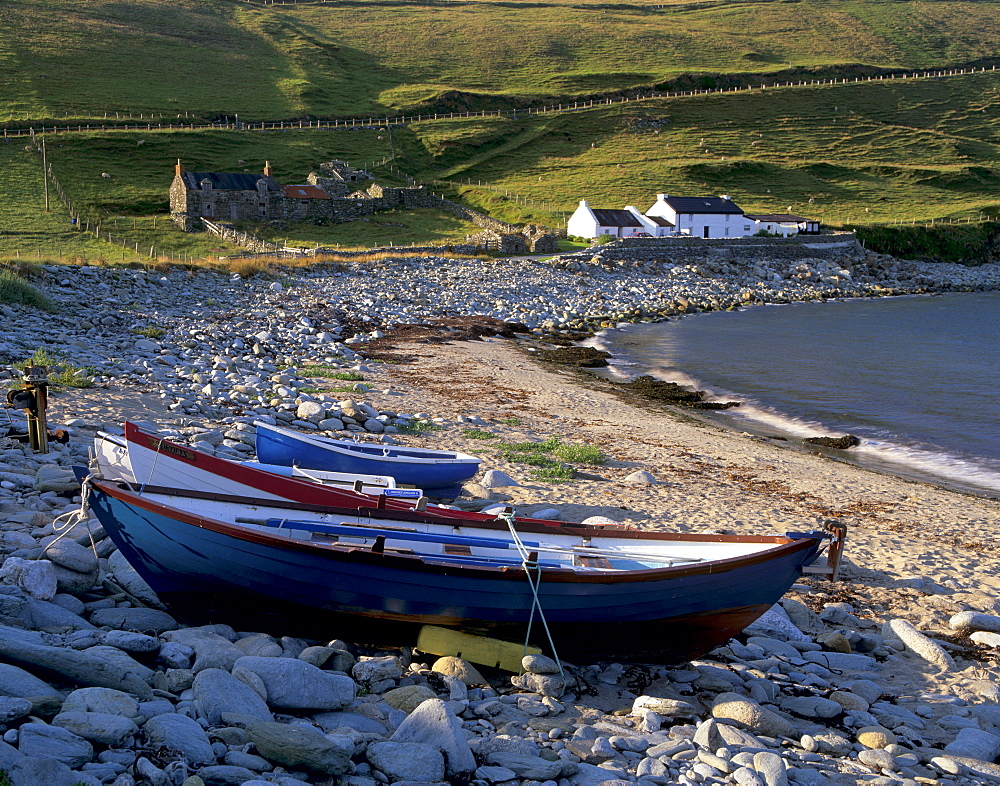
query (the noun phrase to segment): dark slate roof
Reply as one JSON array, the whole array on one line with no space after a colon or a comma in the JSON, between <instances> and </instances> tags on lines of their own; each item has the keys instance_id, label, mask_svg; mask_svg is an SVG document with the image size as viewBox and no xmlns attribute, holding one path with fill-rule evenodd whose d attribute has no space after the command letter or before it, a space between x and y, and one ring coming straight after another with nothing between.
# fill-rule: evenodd
<instances>
[{"instance_id":1,"label":"dark slate roof","mask_svg":"<svg viewBox=\"0 0 1000 786\"><path fill-rule=\"evenodd\" d=\"M657 216L646 216L647 219L661 227L672 227L676 225L663 217Z\"/></svg>"},{"instance_id":2,"label":"dark slate roof","mask_svg":"<svg viewBox=\"0 0 1000 786\"><path fill-rule=\"evenodd\" d=\"M746 214L746 218L758 221L770 222L799 223L811 221L809 219L791 214Z\"/></svg>"},{"instance_id":3,"label":"dark slate roof","mask_svg":"<svg viewBox=\"0 0 1000 786\"><path fill-rule=\"evenodd\" d=\"M184 171L183 176L184 183L189 190L200 190L202 180L209 179L214 190L257 191L257 181L264 179L267 184L267 190L273 192L280 191L280 186L272 177L268 177L262 174L246 173L200 172L190 172Z\"/></svg>"},{"instance_id":4,"label":"dark slate roof","mask_svg":"<svg viewBox=\"0 0 1000 786\"><path fill-rule=\"evenodd\" d=\"M720 197L667 197L665 201L676 213L693 214L733 214L740 215L744 212L731 200Z\"/></svg>"},{"instance_id":5,"label":"dark slate roof","mask_svg":"<svg viewBox=\"0 0 1000 786\"><path fill-rule=\"evenodd\" d=\"M645 225L630 211L621 209L591 209L599 225L609 227L640 227Z\"/></svg>"}]
</instances>

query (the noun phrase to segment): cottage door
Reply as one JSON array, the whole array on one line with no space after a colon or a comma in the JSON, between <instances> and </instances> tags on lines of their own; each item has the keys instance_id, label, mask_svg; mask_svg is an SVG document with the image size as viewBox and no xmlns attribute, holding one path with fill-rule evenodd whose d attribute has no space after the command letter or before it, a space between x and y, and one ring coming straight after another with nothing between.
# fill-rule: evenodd
<instances>
[{"instance_id":1,"label":"cottage door","mask_svg":"<svg viewBox=\"0 0 1000 786\"><path fill-rule=\"evenodd\" d=\"M703 226L703 237L705 238L709 238L710 236L710 227L708 226Z\"/></svg>"},{"instance_id":2,"label":"cottage door","mask_svg":"<svg viewBox=\"0 0 1000 786\"><path fill-rule=\"evenodd\" d=\"M239 215L239 204L231 203L230 206L230 219L234 221L238 219Z\"/></svg>"}]
</instances>

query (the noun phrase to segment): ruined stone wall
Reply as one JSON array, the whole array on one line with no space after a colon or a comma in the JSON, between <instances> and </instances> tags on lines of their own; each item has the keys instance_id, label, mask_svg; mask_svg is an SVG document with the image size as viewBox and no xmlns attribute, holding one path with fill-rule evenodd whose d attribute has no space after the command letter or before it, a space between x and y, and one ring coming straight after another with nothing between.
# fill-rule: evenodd
<instances>
[{"instance_id":1,"label":"ruined stone wall","mask_svg":"<svg viewBox=\"0 0 1000 786\"><path fill-rule=\"evenodd\" d=\"M527 254L528 248L525 237L521 234L516 232L498 232L492 229L487 229L479 233L467 237L468 242L472 243L480 248L501 254L510 255Z\"/></svg>"}]
</instances>

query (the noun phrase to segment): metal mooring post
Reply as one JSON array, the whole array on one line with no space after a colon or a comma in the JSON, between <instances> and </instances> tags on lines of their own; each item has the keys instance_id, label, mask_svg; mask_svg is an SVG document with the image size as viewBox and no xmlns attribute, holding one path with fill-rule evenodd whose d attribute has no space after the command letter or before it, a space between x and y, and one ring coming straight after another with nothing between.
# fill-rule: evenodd
<instances>
[{"instance_id":1,"label":"metal mooring post","mask_svg":"<svg viewBox=\"0 0 1000 786\"><path fill-rule=\"evenodd\" d=\"M28 428L29 446L35 453L47 453L49 449L46 419L48 378L47 377L47 368L43 366L30 366L25 368L23 375L24 390L30 395L30 401L25 400L28 419Z\"/></svg>"}]
</instances>

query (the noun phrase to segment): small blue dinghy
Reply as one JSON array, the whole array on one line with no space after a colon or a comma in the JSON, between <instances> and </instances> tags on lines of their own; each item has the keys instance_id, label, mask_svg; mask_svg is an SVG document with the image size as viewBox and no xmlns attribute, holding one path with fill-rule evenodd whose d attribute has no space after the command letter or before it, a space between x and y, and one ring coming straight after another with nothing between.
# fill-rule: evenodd
<instances>
[{"instance_id":1,"label":"small blue dinghy","mask_svg":"<svg viewBox=\"0 0 1000 786\"><path fill-rule=\"evenodd\" d=\"M409 485L423 489L429 497L456 497L462 483L472 478L479 469L480 459L472 455L451 451L432 450L358 442L351 440L337 440L256 422L256 447L258 460L263 463L326 471L367 475L389 475L401 486Z\"/></svg>"}]
</instances>

